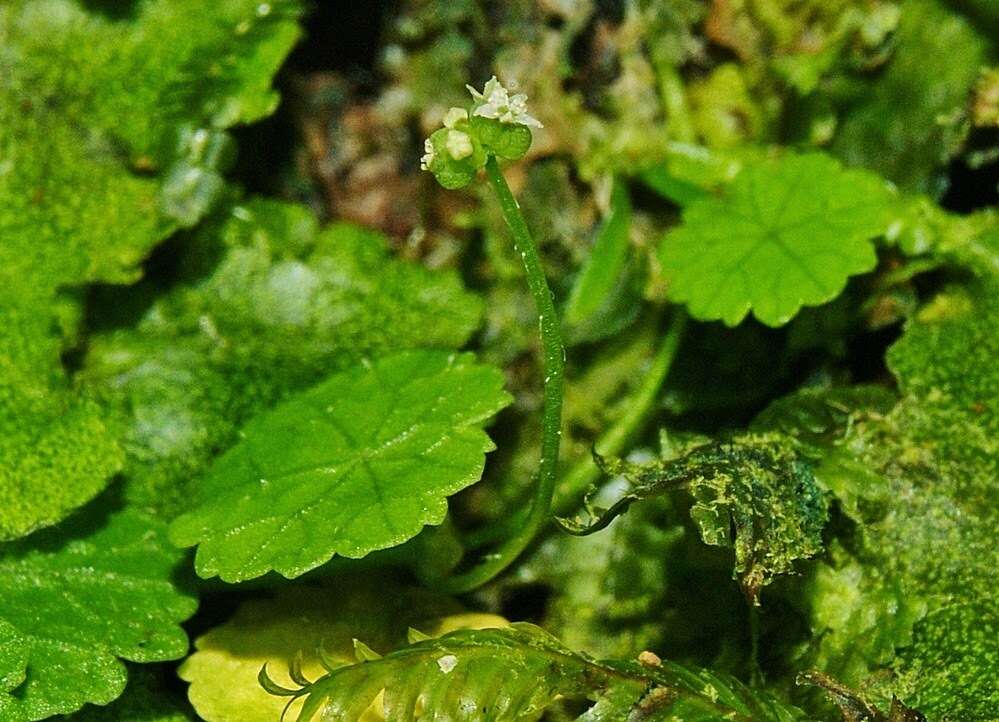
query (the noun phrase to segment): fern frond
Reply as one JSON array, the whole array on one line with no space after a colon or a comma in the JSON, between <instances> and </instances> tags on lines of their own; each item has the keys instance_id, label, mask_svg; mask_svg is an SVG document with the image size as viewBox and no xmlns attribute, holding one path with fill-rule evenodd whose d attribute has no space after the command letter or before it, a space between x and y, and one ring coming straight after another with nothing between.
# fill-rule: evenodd
<instances>
[{"instance_id":1,"label":"fern frond","mask_svg":"<svg viewBox=\"0 0 999 722\"><path fill-rule=\"evenodd\" d=\"M305 722L316 719L356 722L378 694L383 691L385 718L394 722L523 722L537 719L558 698L589 699L595 703L577 722L646 722L674 720L690 722L801 722L805 716L798 710L748 688L733 678L662 661L653 655L643 655L643 662L599 661L572 651L536 626L522 623L499 629L461 630L436 639L420 639L397 651L375 659L361 654L357 664L342 666L294 693L305 700L296 721ZM288 692L273 684L262 670L261 683L282 695Z\"/></svg>"}]
</instances>

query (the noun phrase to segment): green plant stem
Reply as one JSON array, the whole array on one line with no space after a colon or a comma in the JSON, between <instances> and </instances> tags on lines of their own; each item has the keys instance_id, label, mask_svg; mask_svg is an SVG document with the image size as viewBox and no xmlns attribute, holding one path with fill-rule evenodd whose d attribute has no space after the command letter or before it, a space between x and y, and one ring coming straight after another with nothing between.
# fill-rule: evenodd
<instances>
[{"instance_id":1,"label":"green plant stem","mask_svg":"<svg viewBox=\"0 0 999 722\"><path fill-rule=\"evenodd\" d=\"M486 555L477 565L467 572L447 578L438 585L453 594L470 591L493 579L504 570L518 557L549 521L555 489L561 430L565 353L552 294L546 280L537 249L522 213L503 176L495 157L489 157L485 167L487 177L498 197L502 214L512 235L515 248L521 257L538 315L543 360L544 392L541 453L534 494L528 514L522 526L493 553Z\"/></svg>"},{"instance_id":2,"label":"green plant stem","mask_svg":"<svg viewBox=\"0 0 999 722\"><path fill-rule=\"evenodd\" d=\"M606 456L619 455L643 429L655 406L659 393L672 365L687 324L687 314L681 308L675 308L667 334L660 343L639 387L628 400L625 413L595 442L596 451ZM588 488L598 479L600 472L591 455L587 454L576 462L557 485L557 492L554 506L556 514L565 515L575 511ZM477 548L503 537L523 523L524 513L518 512L480 531L472 533L466 541L470 548Z\"/></svg>"},{"instance_id":3,"label":"green plant stem","mask_svg":"<svg viewBox=\"0 0 999 722\"><path fill-rule=\"evenodd\" d=\"M674 312L670 327L656 352L640 386L628 404L626 413L596 441L595 446L598 453L608 456L618 455L642 428L656 404L660 390L672 365L687 323L687 314L678 307ZM591 456L587 455L574 465L558 485L556 512L565 515L575 510L586 491L599 478L600 472Z\"/></svg>"}]
</instances>

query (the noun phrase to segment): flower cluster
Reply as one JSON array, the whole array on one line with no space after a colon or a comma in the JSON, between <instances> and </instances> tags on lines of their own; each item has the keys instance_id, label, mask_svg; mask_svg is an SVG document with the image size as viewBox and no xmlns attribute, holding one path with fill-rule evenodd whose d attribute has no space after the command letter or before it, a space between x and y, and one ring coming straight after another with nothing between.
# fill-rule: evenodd
<instances>
[{"instance_id":1,"label":"flower cluster","mask_svg":"<svg viewBox=\"0 0 999 722\"><path fill-rule=\"evenodd\" d=\"M517 160L525 155L532 141L531 128L542 128L542 124L527 112L525 94L512 94L493 76L485 85L481 92L467 85L473 99L471 110L453 106L445 115L442 128L435 132L425 141L421 169L431 172L444 187L457 188L468 184L485 164L489 156L510 160Z\"/></svg>"}]
</instances>

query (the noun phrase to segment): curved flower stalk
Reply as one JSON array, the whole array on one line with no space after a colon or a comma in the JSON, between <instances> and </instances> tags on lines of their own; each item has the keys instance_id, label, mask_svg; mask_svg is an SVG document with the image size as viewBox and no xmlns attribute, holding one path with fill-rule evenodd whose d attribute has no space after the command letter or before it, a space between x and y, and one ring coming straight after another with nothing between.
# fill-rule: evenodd
<instances>
[{"instance_id":1,"label":"curved flower stalk","mask_svg":"<svg viewBox=\"0 0 999 722\"><path fill-rule=\"evenodd\" d=\"M470 571L443 580L439 585L453 592L468 591L488 582L511 564L546 524L550 516L555 488L560 441L565 353L552 294L544 274L537 248L521 211L500 170L499 160L517 160L526 155L532 140L531 127L540 128L542 123L527 113L525 94L512 94L493 76L480 93L469 86L473 99L471 109L451 108L445 116L442 128L434 132L426 141L421 167L432 173L445 189L468 186L482 169L498 197L502 213L522 262L537 311L543 352L544 394L541 456L534 495L528 512L521 525L491 554L487 555Z\"/></svg>"}]
</instances>

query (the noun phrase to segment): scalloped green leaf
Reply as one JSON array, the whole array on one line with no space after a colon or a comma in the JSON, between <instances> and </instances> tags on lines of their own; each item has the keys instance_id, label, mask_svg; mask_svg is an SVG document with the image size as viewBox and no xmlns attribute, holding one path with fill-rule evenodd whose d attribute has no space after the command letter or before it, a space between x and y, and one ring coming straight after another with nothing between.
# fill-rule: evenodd
<instances>
[{"instance_id":1,"label":"scalloped green leaf","mask_svg":"<svg viewBox=\"0 0 999 722\"><path fill-rule=\"evenodd\" d=\"M749 162L720 197L706 196L693 200L683 211L683 224L663 237L658 254L671 299L686 304L693 317L705 320L721 320L732 327L750 313L770 327L785 324L804 306L823 304L839 295L850 276L871 270L877 262L872 239L887 229L892 194L886 184L870 172L844 169L837 161L821 153L802 155L788 154L779 159Z\"/></svg>"},{"instance_id":2,"label":"scalloped green leaf","mask_svg":"<svg viewBox=\"0 0 999 722\"><path fill-rule=\"evenodd\" d=\"M24 638L16 628L0 618L0 700L23 683L26 677L31 649L28 640ZM0 702L0 709L2 709L2 702Z\"/></svg>"},{"instance_id":3,"label":"scalloped green leaf","mask_svg":"<svg viewBox=\"0 0 999 722\"><path fill-rule=\"evenodd\" d=\"M399 544L415 536L424 526L442 523L447 510L446 498L480 479L487 451L495 447L480 425L509 403L500 370L475 363L472 355L433 351L408 351L357 366L336 375L253 419L241 430L242 441L217 460L199 486L196 505L172 523L171 539L181 546L199 545L195 564L201 577L219 576L226 581L246 580L274 570L291 579L324 563L335 555L355 558Z\"/></svg>"},{"instance_id":4,"label":"scalloped green leaf","mask_svg":"<svg viewBox=\"0 0 999 722\"><path fill-rule=\"evenodd\" d=\"M121 661L150 662L177 659L187 653L187 638L179 623L195 611L195 601L178 590L172 579L181 555L166 542L164 524L133 508L108 514L98 504L68 519L56 528L0 548L0 638L14 639L12 648L4 644L0 653L0 717L6 722L27 722L77 710L86 703L107 704L123 693L127 671Z\"/></svg>"},{"instance_id":5,"label":"scalloped green leaf","mask_svg":"<svg viewBox=\"0 0 999 722\"><path fill-rule=\"evenodd\" d=\"M219 257L217 265L159 298L136 327L92 336L82 378L123 410L128 498L173 516L189 505L191 480L201 476L218 453L236 443L239 426L278 401L366 358L411 348L458 348L466 342L480 320L481 301L465 289L454 271L433 271L390 255L385 238L376 232L341 222L320 230L314 217L305 206L256 198L235 205L199 233L179 264L199 270L207 258Z\"/></svg>"}]
</instances>

